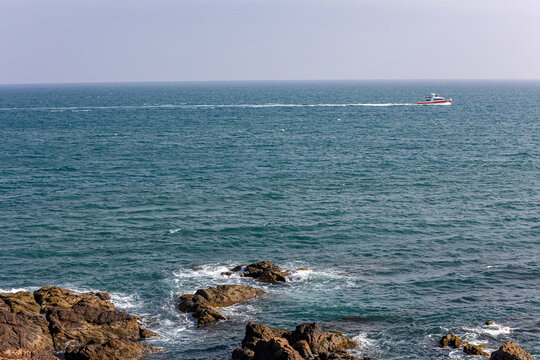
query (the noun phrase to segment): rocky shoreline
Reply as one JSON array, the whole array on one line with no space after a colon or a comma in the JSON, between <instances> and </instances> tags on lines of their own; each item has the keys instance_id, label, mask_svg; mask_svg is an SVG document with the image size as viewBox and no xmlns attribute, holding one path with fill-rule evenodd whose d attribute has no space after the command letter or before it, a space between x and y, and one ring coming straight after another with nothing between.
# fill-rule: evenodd
<instances>
[{"instance_id":1,"label":"rocky shoreline","mask_svg":"<svg viewBox=\"0 0 540 360\"><path fill-rule=\"evenodd\" d=\"M116 310L107 293L79 293L58 287L46 286L34 292L0 293L0 359L19 360L35 359L40 360L53 360L59 358L53 354L63 353L66 360L131 359L141 359L146 353L162 351L161 349L138 342L139 340L157 336L158 334L141 326L137 317L121 311Z\"/></svg>"},{"instance_id":2,"label":"rocky shoreline","mask_svg":"<svg viewBox=\"0 0 540 360\"><path fill-rule=\"evenodd\" d=\"M448 347L458 349L462 349L465 354L470 355L480 356L485 358L489 357L490 360L534 360L531 354L514 342L507 341L497 350L489 354L484 351L484 345L474 345L463 340L454 334L447 334L440 338L439 342L442 348ZM485 324L488 325L493 322L489 321Z\"/></svg>"},{"instance_id":3,"label":"rocky shoreline","mask_svg":"<svg viewBox=\"0 0 540 360\"><path fill-rule=\"evenodd\" d=\"M140 360L149 354L163 351L163 349L145 344L141 340L160 335L141 326L138 317L116 309L108 293L102 292L81 293L53 286L46 286L34 292L0 293L0 360L52 360L56 359L77 360ZM245 335L241 345L231 353L232 360L361 360L349 352L359 346L356 341L342 334L328 331L317 323L301 323L293 330L274 329L251 321L246 326ZM266 291L247 285L223 284L179 296L177 306L180 311L191 314L198 327L229 319L218 309L249 301L264 301ZM454 334L446 334L438 341L442 348L462 349L465 354L493 360L533 360L531 354L513 342L507 341L497 350L488 355L483 345L470 344ZM220 275L229 277L235 275L256 280L266 284L265 290L269 291L268 284L284 282L294 272L278 267L267 260L251 264L236 266ZM487 321L486 326L495 324ZM370 356L361 359L370 360Z\"/></svg>"}]
</instances>

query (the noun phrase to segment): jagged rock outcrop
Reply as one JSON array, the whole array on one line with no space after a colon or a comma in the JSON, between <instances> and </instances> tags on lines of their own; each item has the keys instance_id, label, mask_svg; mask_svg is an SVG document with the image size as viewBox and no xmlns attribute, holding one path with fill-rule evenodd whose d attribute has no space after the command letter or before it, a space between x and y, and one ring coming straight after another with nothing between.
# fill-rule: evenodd
<instances>
[{"instance_id":1,"label":"jagged rock outcrop","mask_svg":"<svg viewBox=\"0 0 540 360\"><path fill-rule=\"evenodd\" d=\"M307 323L299 325L292 331L286 331L270 328L250 321L246 327L246 334L242 342L242 347L235 349L232 355L232 360L269 360L273 359L296 360L311 359L315 358L323 360L358 360L358 358L345 351L351 349L358 345L355 341L341 334L325 331L319 323Z\"/></svg>"},{"instance_id":2,"label":"jagged rock outcrop","mask_svg":"<svg viewBox=\"0 0 540 360\"><path fill-rule=\"evenodd\" d=\"M50 352L54 350L53 341L49 329L49 324L40 314L40 306L35 300L32 293L23 291L15 293L6 293L0 294L0 359L38 359L36 358L51 359L56 358Z\"/></svg>"},{"instance_id":3,"label":"jagged rock outcrop","mask_svg":"<svg viewBox=\"0 0 540 360\"><path fill-rule=\"evenodd\" d=\"M492 353L489 360L534 360L531 354L527 351L522 348L515 343L514 342L506 341L500 348Z\"/></svg>"},{"instance_id":4,"label":"jagged rock outcrop","mask_svg":"<svg viewBox=\"0 0 540 360\"><path fill-rule=\"evenodd\" d=\"M44 287L34 293L36 301L40 304L42 310L46 315L53 340L55 349L59 350L64 349L67 343L74 340L84 344L92 341L100 343L113 339L140 340L143 333L146 338L151 334L158 335L154 333L149 333L138 324L138 318L125 312L116 310L113 304L107 300L101 300L107 297L102 293L98 295L91 293L78 294L70 290L54 287Z\"/></svg>"},{"instance_id":5,"label":"jagged rock outcrop","mask_svg":"<svg viewBox=\"0 0 540 360\"><path fill-rule=\"evenodd\" d=\"M198 326L202 326L206 324L220 320L224 320L227 318L215 307L225 307L246 301L264 293L264 291L250 286L242 285L221 285L205 289L200 289L194 294L185 294L179 297L180 301L178 306L181 311L186 312L191 312L193 317L198 319Z\"/></svg>"},{"instance_id":6,"label":"jagged rock outcrop","mask_svg":"<svg viewBox=\"0 0 540 360\"><path fill-rule=\"evenodd\" d=\"M273 264L269 261L261 261L259 262L253 263L244 267L244 265L239 265L231 269L227 272L222 273L222 275L231 275L244 269L239 275L243 277L250 277L258 280L264 282L272 283L277 282L286 282L286 277L292 275L291 271L283 269Z\"/></svg>"},{"instance_id":7,"label":"jagged rock outcrop","mask_svg":"<svg viewBox=\"0 0 540 360\"><path fill-rule=\"evenodd\" d=\"M147 345L139 344L134 341L148 337L157 336L157 334L140 326L137 317L115 309L107 293L86 293L80 294L73 291L56 287L47 286L33 293L29 292L8 293L0 294L0 360L7 359L57 359L50 353L54 350L62 351L68 343L74 343L81 347L90 344L98 344L93 347L108 343L107 349L112 349L115 343L110 340L121 340L123 347L143 348L148 349ZM117 358L120 359L135 359L140 357ZM153 351L158 348L148 347Z\"/></svg>"},{"instance_id":8,"label":"jagged rock outcrop","mask_svg":"<svg viewBox=\"0 0 540 360\"><path fill-rule=\"evenodd\" d=\"M468 344L469 343L465 344L463 349L464 353L468 354L469 355L474 355L489 356L489 354L482 350L486 346L484 345L476 345Z\"/></svg>"},{"instance_id":9,"label":"jagged rock outcrop","mask_svg":"<svg viewBox=\"0 0 540 360\"><path fill-rule=\"evenodd\" d=\"M458 348L463 347L463 352L469 355L474 355L489 356L489 354L483 351L484 345L474 345L470 344L466 341L464 341L455 335L453 334L447 334L441 338L439 342L441 346L444 347L450 346L448 347Z\"/></svg>"},{"instance_id":10,"label":"jagged rock outcrop","mask_svg":"<svg viewBox=\"0 0 540 360\"><path fill-rule=\"evenodd\" d=\"M460 338L453 334L446 334L445 336L441 337L440 341L439 341L441 346L444 347L450 346L454 348L458 348L462 346L464 342Z\"/></svg>"}]
</instances>

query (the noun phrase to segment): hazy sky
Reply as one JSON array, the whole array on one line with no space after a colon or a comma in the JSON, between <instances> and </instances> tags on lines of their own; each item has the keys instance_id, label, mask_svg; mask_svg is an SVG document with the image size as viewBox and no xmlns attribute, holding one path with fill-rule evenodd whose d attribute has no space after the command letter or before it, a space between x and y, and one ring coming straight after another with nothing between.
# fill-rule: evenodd
<instances>
[{"instance_id":1,"label":"hazy sky","mask_svg":"<svg viewBox=\"0 0 540 360\"><path fill-rule=\"evenodd\" d=\"M0 0L0 83L27 83L145 81L334 79L474 79L497 78L540 79L540 0L190 0Z\"/></svg>"}]
</instances>

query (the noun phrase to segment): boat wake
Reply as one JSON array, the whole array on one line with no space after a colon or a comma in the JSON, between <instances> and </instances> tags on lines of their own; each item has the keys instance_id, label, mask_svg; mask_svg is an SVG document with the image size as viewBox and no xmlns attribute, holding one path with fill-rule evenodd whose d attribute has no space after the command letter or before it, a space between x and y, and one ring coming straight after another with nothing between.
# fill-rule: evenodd
<instances>
[{"instance_id":1,"label":"boat wake","mask_svg":"<svg viewBox=\"0 0 540 360\"><path fill-rule=\"evenodd\" d=\"M265 103L267 104L169 104L147 105L128 105L104 106L61 107L8 107L0 108L0 111L39 111L62 112L66 111L75 112L87 112L95 110L129 110L152 109L210 109L233 108L305 108L328 107L384 107L407 106L415 106L418 104L410 103L329 103L307 104Z\"/></svg>"}]
</instances>

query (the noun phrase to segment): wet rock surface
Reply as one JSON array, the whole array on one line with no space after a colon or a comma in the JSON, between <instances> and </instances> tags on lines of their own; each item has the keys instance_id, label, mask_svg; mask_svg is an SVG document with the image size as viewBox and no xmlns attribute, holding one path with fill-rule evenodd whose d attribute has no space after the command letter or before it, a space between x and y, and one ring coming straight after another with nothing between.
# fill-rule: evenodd
<instances>
[{"instance_id":1,"label":"wet rock surface","mask_svg":"<svg viewBox=\"0 0 540 360\"><path fill-rule=\"evenodd\" d=\"M534 360L530 353L519 346L516 343L508 341L497 350L490 354L484 351L485 345L474 345L461 339L453 334L447 334L440 338L440 345L443 347L462 348L465 354L479 356L490 357L490 360ZM501 325L492 321L489 321L484 324L488 326Z\"/></svg>"},{"instance_id":2,"label":"wet rock surface","mask_svg":"<svg viewBox=\"0 0 540 360\"><path fill-rule=\"evenodd\" d=\"M269 261L261 261L259 262L253 263L244 267L244 265L238 265L231 269L227 272L222 273L222 275L231 275L240 271L243 269L243 273L238 274L243 277L248 277L256 279L262 282L272 283L279 282L286 282L286 277L292 275L291 271L283 269L273 264Z\"/></svg>"},{"instance_id":3,"label":"wet rock surface","mask_svg":"<svg viewBox=\"0 0 540 360\"><path fill-rule=\"evenodd\" d=\"M461 347L464 343L462 339L453 334L446 334L445 336L441 337L440 341L439 341L441 346L444 347L451 346L449 347L457 348Z\"/></svg>"},{"instance_id":4,"label":"wet rock surface","mask_svg":"<svg viewBox=\"0 0 540 360\"><path fill-rule=\"evenodd\" d=\"M121 311L116 310L107 293L85 293L81 294L63 288L47 286L34 292L24 292L0 294L0 359L56 359L51 350L63 351L68 343L73 343L83 347L90 343L95 348L107 343L107 349L111 349L116 343L110 340L121 340L125 347L131 342L134 348L145 348L149 346L134 342L142 338L157 336L157 334L140 326L137 317ZM141 358L130 355L129 359Z\"/></svg>"},{"instance_id":5,"label":"wet rock surface","mask_svg":"<svg viewBox=\"0 0 540 360\"><path fill-rule=\"evenodd\" d=\"M464 353L468 354L469 355L474 355L489 356L489 354L482 350L486 346L484 345L477 345L465 344L463 349Z\"/></svg>"},{"instance_id":6,"label":"wet rock surface","mask_svg":"<svg viewBox=\"0 0 540 360\"><path fill-rule=\"evenodd\" d=\"M491 354L490 360L533 360L532 356L529 352L522 348L514 342L507 341L497 350Z\"/></svg>"},{"instance_id":7,"label":"wet rock surface","mask_svg":"<svg viewBox=\"0 0 540 360\"><path fill-rule=\"evenodd\" d=\"M179 297L180 301L178 306L181 311L186 312L191 312L193 317L198 320L198 326L202 326L209 323L227 319L216 307L225 307L246 301L264 293L264 291L245 285L220 285L206 289L200 289L194 294L185 294Z\"/></svg>"},{"instance_id":8,"label":"wet rock surface","mask_svg":"<svg viewBox=\"0 0 540 360\"><path fill-rule=\"evenodd\" d=\"M262 360L279 359L294 360L311 359L358 360L358 358L348 353L346 350L354 348L358 345L355 341L341 334L325 331L319 323L307 323L299 325L292 331L286 331L270 328L254 322L250 322L246 327L246 333L242 343L242 347L235 349L232 355L232 360Z\"/></svg>"}]
</instances>

